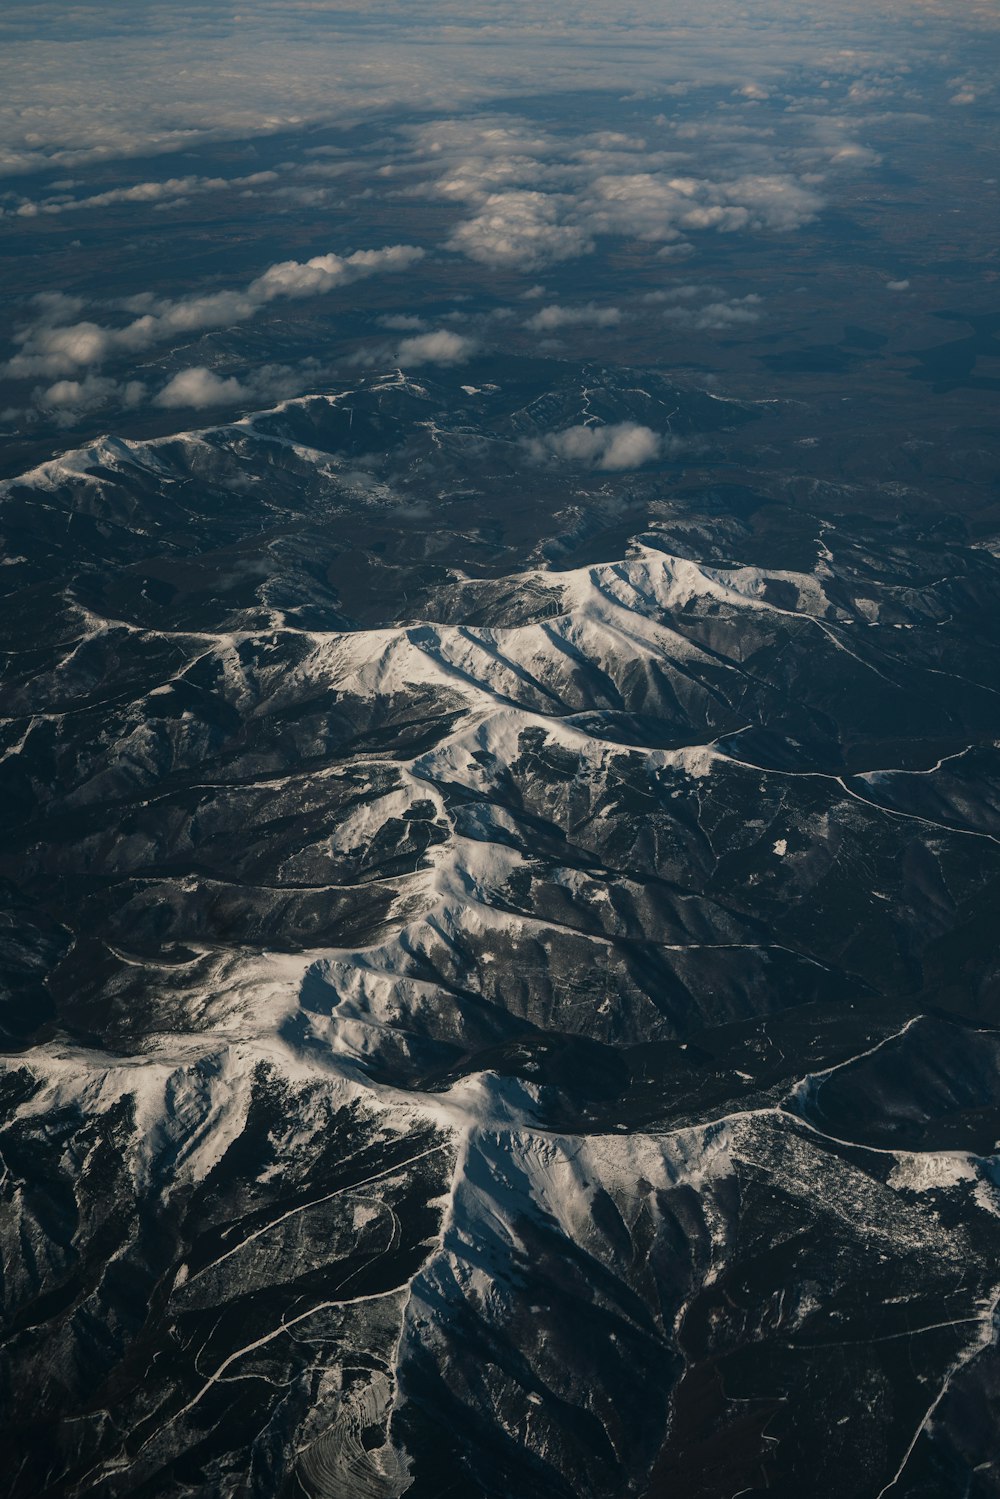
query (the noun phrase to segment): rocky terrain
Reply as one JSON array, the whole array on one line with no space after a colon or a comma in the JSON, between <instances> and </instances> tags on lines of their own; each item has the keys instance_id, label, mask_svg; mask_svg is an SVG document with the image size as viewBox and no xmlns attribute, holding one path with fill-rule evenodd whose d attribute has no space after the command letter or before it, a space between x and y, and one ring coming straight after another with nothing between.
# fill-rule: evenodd
<instances>
[{"instance_id":1,"label":"rocky terrain","mask_svg":"<svg viewBox=\"0 0 1000 1499\"><path fill-rule=\"evenodd\" d=\"M1000 872L1000 546L919 497L804 485L785 457L738 468L757 410L651 373L510 360L482 386L382 375L216 427L143 442L107 438L9 481L0 494L4 608L2 1213L5 1442L11 1499L64 1496L556 1499L997 1495L1000 1069L995 928ZM636 472L555 460L552 434L602 427L656 433L659 457Z\"/></svg>"}]
</instances>

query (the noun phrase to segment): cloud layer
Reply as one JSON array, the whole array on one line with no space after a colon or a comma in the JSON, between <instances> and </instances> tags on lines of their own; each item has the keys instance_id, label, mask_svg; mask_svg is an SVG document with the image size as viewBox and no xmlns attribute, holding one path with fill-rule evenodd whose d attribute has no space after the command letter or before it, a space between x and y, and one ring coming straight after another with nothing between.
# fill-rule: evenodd
<instances>
[{"instance_id":1,"label":"cloud layer","mask_svg":"<svg viewBox=\"0 0 1000 1499\"><path fill-rule=\"evenodd\" d=\"M900 50L930 61L973 46L978 31L995 37L1000 17L991 0L843 0L834 8L820 0L759 0L751 8L731 0L636 0L623 8L585 0L554 0L545 8L526 8L522 0L392 0L373 8L347 0L242 0L236 8L205 0L66 5L65 0L7 0L0 17L0 45L7 64L0 110L0 170L27 171L187 148L199 140L261 136L313 122L401 108L450 109L501 97L597 88L631 92L727 87L749 104L758 103L784 83L830 58L863 80L892 73ZM975 102L965 57L951 65L956 103Z\"/></svg>"},{"instance_id":2,"label":"cloud layer","mask_svg":"<svg viewBox=\"0 0 1000 1499\"><path fill-rule=\"evenodd\" d=\"M603 130L579 135L567 129L544 129L514 116L447 118L412 128L410 151L399 169L412 177L411 193L447 200L462 212L446 240L447 248L487 267L530 274L592 252L603 238L622 237L644 243L669 258L690 252L691 240L701 234L788 233L816 220L825 203L827 173L862 170L870 157L851 138L847 122L794 123L779 142L774 126L747 126L739 112L736 119L711 120L707 137L691 136L692 122L657 115L648 137ZM757 97L741 98L741 113L760 106Z\"/></svg>"},{"instance_id":3,"label":"cloud layer","mask_svg":"<svg viewBox=\"0 0 1000 1499\"><path fill-rule=\"evenodd\" d=\"M491 349L505 316L512 340L558 339L589 355L600 351L603 331L638 334L638 321L681 334L750 332L766 311L780 317L778 296L770 290L767 310L719 252L749 236L792 235L846 202L857 174L876 170L896 138L943 118L957 132L987 105L997 86L987 63L1000 18L991 0L776 0L636 0L612 10L591 0L555 0L543 10L510 0L394 0L374 8L351 0L249 0L235 9L200 0L110 6L100 0L10 0L0 11L0 44L9 67L0 109L0 172L0 229L60 254L56 276L88 296L47 293L11 307L16 332L0 373L23 384L11 413L62 421L107 407L236 405L286 387L294 376L278 364L260 376L249 338L228 337L188 350L202 332L241 326L274 302L325 295L369 276L412 270L426 253L433 258L418 288L405 277L399 304L358 297L346 334L324 330L331 346L319 358L449 366ZM277 261L244 285L192 284L177 267L150 269L152 292L111 301L94 270L134 233L153 243L164 212L186 204L177 233L231 218L266 244L260 263L273 258L274 235L295 224L288 248L314 244L323 213L344 207L361 243L378 240L371 224L415 225L393 233L416 243ZM598 258L570 290L580 256L627 257L651 288L710 247L718 285L664 296L658 308L602 280ZM464 303L427 294L450 257ZM552 284L515 312L528 284L552 270ZM906 257L896 279L882 278L889 291L907 291ZM553 438L548 456L594 438ZM317 123L352 123L350 133L316 132ZM159 179L148 158L174 151ZM72 233L85 251L67 268ZM574 460L603 465L605 449ZM206 142L239 142L208 154Z\"/></svg>"}]
</instances>

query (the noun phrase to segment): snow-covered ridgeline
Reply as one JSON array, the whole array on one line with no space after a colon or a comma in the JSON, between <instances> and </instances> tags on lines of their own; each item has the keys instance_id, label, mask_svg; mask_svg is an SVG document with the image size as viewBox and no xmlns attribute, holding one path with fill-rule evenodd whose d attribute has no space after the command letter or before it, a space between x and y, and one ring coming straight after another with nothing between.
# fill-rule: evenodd
<instances>
[{"instance_id":1,"label":"snow-covered ridgeline","mask_svg":"<svg viewBox=\"0 0 1000 1499\"><path fill-rule=\"evenodd\" d=\"M132 1057L57 1038L17 1059L17 1126L52 1152L45 1165L67 1201L99 1220L110 1141L120 1153L117 1199L137 1207L110 1262L155 1259L141 1238L151 1214L177 1225L194 1200L194 1241L157 1283L172 1316L212 1315L248 1288L267 1291L252 1327L207 1334L178 1397L143 1419L143 1435L111 1467L142 1482L160 1457L199 1442L210 1407L228 1390L275 1389L310 1492L394 1499L407 1488L405 1382L421 1359L461 1400L573 1484L578 1418L616 1462L608 1492L655 1461L626 1416L643 1401L637 1350L656 1363L659 1406L644 1425L660 1440L686 1311L732 1260L743 1170L759 1172L850 1236L857 1225L890 1255L902 1244L959 1278L961 1251L915 1203L937 1192L971 1195L986 1214L997 1211L991 1168L968 1152L911 1152L839 1142L818 1106L835 1073L879 1055L879 1044L793 1085L746 1092L754 1073L733 1070L733 1100L674 1114L703 1123L639 1128L626 1105L569 1135L533 1055L535 1040L586 1040L599 1059L640 1039L678 1044L686 1028L766 1017L837 969L766 936L767 922L720 905L712 879L724 854L778 900L800 898L854 839L885 861L868 832L900 816L936 839L963 810L967 751L940 754L929 769L837 777L792 756L787 769L758 768L740 716L773 652L780 659L837 660L848 674L890 671L872 634L881 607L836 577L825 549L813 573L701 564L642 538L624 559L561 572L536 567L497 582L454 574L417 618L374 629L311 630L289 624L280 607L235 613L225 630L164 630L75 605L56 666L26 690L7 754L16 759L33 732L95 705L105 739L65 738L76 782L65 799L83 831L67 857L130 890L105 948L118 965L108 990L125 1010L136 970L163 1004L134 1018ZM13 1263L24 1244L40 1246L10 1294L18 1306L67 1277L91 1227L52 1234L14 1163ZM167 447L106 442L29 477L40 499L141 466L160 487L174 479ZM363 1122L386 1156L343 1183L309 1175L347 1119ZM333 911L321 945L279 956L267 948L290 891ZM418 1231L416 1264L362 1285L370 1267L394 1266L405 1213L394 1199L423 1182L434 1222ZM600 1364L583 1369L558 1337L594 1304L602 1319ZM230 929L265 934L245 947L200 944L192 914L219 899ZM783 1338L809 1322L817 1303L789 1289L773 1310ZM214 440L257 441L251 419L230 429L168 440L212 457ZM211 739L209 706L251 730L235 752ZM353 1326L370 1378L345 1386L340 1352ZM471 1367L460 1345L472 1325L506 1353ZM324 474L332 456L285 437L264 436ZM100 1266L78 1317L91 1327L106 1314ZM182 931L189 953L158 967L157 932ZM326 1284L278 1295L290 1274L329 1264ZM677 727L660 749L641 742L644 720ZM416 722L421 749L378 733ZM244 864L243 826L271 844ZM125 806L125 831L91 816ZM603 1378L609 1377L622 1407L608 1420ZM199 1216L206 1201L219 1214L206 1238ZM951 1323L963 1338L974 1319L961 1307ZM310 1411L298 1428L287 1412L298 1398ZM542 1295L525 1307L525 1267ZM389 1431L386 1447L366 1446L372 1427ZM622 952L641 950L637 983ZM314 941L304 920L287 945ZM747 716L767 728L764 696ZM581 1292L559 1299L581 1265ZM147 599L135 620L163 618ZM894 806L920 794L919 814Z\"/></svg>"}]
</instances>

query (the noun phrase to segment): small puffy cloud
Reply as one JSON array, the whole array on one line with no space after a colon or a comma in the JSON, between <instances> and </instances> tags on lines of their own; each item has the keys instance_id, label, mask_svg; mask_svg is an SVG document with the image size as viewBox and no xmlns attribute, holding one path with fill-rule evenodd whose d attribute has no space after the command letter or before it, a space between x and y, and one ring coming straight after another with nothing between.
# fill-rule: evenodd
<instances>
[{"instance_id":1,"label":"small puffy cloud","mask_svg":"<svg viewBox=\"0 0 1000 1499\"><path fill-rule=\"evenodd\" d=\"M717 288L705 286L697 283L677 283L665 288L646 293L642 299L646 304L672 303L690 301L704 295L715 294L721 295Z\"/></svg>"},{"instance_id":2,"label":"small puffy cloud","mask_svg":"<svg viewBox=\"0 0 1000 1499\"><path fill-rule=\"evenodd\" d=\"M585 139L584 143L586 147L605 151L616 151L645 152L648 144L644 138L628 135L619 131L603 130L591 132Z\"/></svg>"},{"instance_id":3,"label":"small puffy cloud","mask_svg":"<svg viewBox=\"0 0 1000 1499\"><path fill-rule=\"evenodd\" d=\"M155 398L155 405L166 408L186 408L201 409L218 405L232 404L248 398L249 392L235 377L223 378L202 365L181 371L171 379Z\"/></svg>"},{"instance_id":4,"label":"small puffy cloud","mask_svg":"<svg viewBox=\"0 0 1000 1499\"><path fill-rule=\"evenodd\" d=\"M572 326L587 325L597 327L614 327L621 322L621 311L616 307L603 307L592 302L582 306L563 306L556 304L543 307L527 321L525 326L534 331L549 332Z\"/></svg>"},{"instance_id":5,"label":"small puffy cloud","mask_svg":"<svg viewBox=\"0 0 1000 1499\"><path fill-rule=\"evenodd\" d=\"M100 362L106 357L113 345L113 331L87 320L66 327L39 325L16 337L23 349L7 363L6 372L15 377L22 375L53 375L77 370Z\"/></svg>"},{"instance_id":6,"label":"small puffy cloud","mask_svg":"<svg viewBox=\"0 0 1000 1499\"><path fill-rule=\"evenodd\" d=\"M744 175L723 183L711 185L710 195L718 198L723 206L746 210L746 222L751 229L785 232L798 228L814 219L822 206L822 200L816 191L793 176L777 173ZM742 222L731 227L740 227Z\"/></svg>"},{"instance_id":7,"label":"small puffy cloud","mask_svg":"<svg viewBox=\"0 0 1000 1499\"><path fill-rule=\"evenodd\" d=\"M413 367L425 364L454 365L466 361L477 351L477 345L474 340L449 330L436 330L403 340L396 352L396 362L403 367Z\"/></svg>"},{"instance_id":8,"label":"small puffy cloud","mask_svg":"<svg viewBox=\"0 0 1000 1499\"><path fill-rule=\"evenodd\" d=\"M296 298L325 294L335 288L383 271L399 271L407 269L423 257L425 252L416 246L396 245L379 250L362 250L344 258L334 254L315 257L305 262L285 261L272 266L247 287L247 297L256 302L265 303L280 297Z\"/></svg>"},{"instance_id":9,"label":"small puffy cloud","mask_svg":"<svg viewBox=\"0 0 1000 1499\"><path fill-rule=\"evenodd\" d=\"M91 375L85 381L63 380L56 382L46 390L40 393L40 402L49 406L61 406L88 409L117 397L123 404L130 407L141 403L146 391L145 385L139 381L131 381L123 384Z\"/></svg>"},{"instance_id":10,"label":"small puffy cloud","mask_svg":"<svg viewBox=\"0 0 1000 1499\"><path fill-rule=\"evenodd\" d=\"M974 67L967 72L950 77L946 80L947 86L956 91L949 97L949 103L954 106L969 106L990 95L996 90L995 74Z\"/></svg>"},{"instance_id":11,"label":"small puffy cloud","mask_svg":"<svg viewBox=\"0 0 1000 1499\"><path fill-rule=\"evenodd\" d=\"M882 158L877 152L856 142L848 142L842 145L830 148L828 158L832 166L867 168L880 164Z\"/></svg>"},{"instance_id":12,"label":"small puffy cloud","mask_svg":"<svg viewBox=\"0 0 1000 1499\"><path fill-rule=\"evenodd\" d=\"M665 308L662 315L665 320L696 331L722 330L756 323L760 316L759 307L762 301L760 295L750 294L740 298L712 300L702 305L692 305L686 300Z\"/></svg>"},{"instance_id":13,"label":"small puffy cloud","mask_svg":"<svg viewBox=\"0 0 1000 1499\"><path fill-rule=\"evenodd\" d=\"M909 289L910 285L909 279L901 279L899 280L891 280L886 283L888 290L892 292L903 292Z\"/></svg>"},{"instance_id":14,"label":"small puffy cloud","mask_svg":"<svg viewBox=\"0 0 1000 1499\"><path fill-rule=\"evenodd\" d=\"M61 426L72 426L80 417L103 408L129 409L142 404L148 394L146 384L137 380L122 382L91 374L84 379L63 379L55 382L47 388L39 388L33 394L33 407L51 417Z\"/></svg>"},{"instance_id":15,"label":"small puffy cloud","mask_svg":"<svg viewBox=\"0 0 1000 1499\"><path fill-rule=\"evenodd\" d=\"M606 425L581 425L547 433L529 444L530 455L539 462L552 457L606 471L620 471L634 469L661 456L664 446L663 436L647 427L631 421Z\"/></svg>"},{"instance_id":16,"label":"small puffy cloud","mask_svg":"<svg viewBox=\"0 0 1000 1499\"><path fill-rule=\"evenodd\" d=\"M36 293L29 301L34 311L35 320L38 326L62 325L79 316L87 304L83 298L58 291ZM79 241L73 243L78 246Z\"/></svg>"},{"instance_id":17,"label":"small puffy cloud","mask_svg":"<svg viewBox=\"0 0 1000 1499\"><path fill-rule=\"evenodd\" d=\"M976 79L971 73L947 78L947 85L956 91L949 97L949 103L954 106L968 106L976 103L979 96L982 92L990 92L990 86L983 87L981 81Z\"/></svg>"},{"instance_id":18,"label":"small puffy cloud","mask_svg":"<svg viewBox=\"0 0 1000 1499\"><path fill-rule=\"evenodd\" d=\"M377 322L380 327L393 331L402 332L422 332L427 330L428 326L424 319L416 315L400 314L389 314L378 317Z\"/></svg>"},{"instance_id":19,"label":"small puffy cloud","mask_svg":"<svg viewBox=\"0 0 1000 1499\"><path fill-rule=\"evenodd\" d=\"M586 253L593 247L589 232L578 225L562 221L565 205L555 196L535 191L516 191L489 195L473 218L460 222L451 233L449 247L480 263L499 268L531 270Z\"/></svg>"}]
</instances>

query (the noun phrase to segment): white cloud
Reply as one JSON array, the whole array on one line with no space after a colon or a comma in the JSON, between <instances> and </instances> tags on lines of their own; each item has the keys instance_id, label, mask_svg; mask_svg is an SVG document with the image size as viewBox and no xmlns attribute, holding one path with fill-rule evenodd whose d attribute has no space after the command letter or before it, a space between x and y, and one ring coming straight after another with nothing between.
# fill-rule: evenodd
<instances>
[{"instance_id":1,"label":"white cloud","mask_svg":"<svg viewBox=\"0 0 1000 1499\"><path fill-rule=\"evenodd\" d=\"M272 266L248 286L247 295L254 301L262 304L280 297L296 298L325 294L338 287L384 271L399 271L407 269L424 256L424 250L408 245L394 245L383 249L358 251L345 258L332 254L312 258L307 262L285 261Z\"/></svg>"},{"instance_id":2,"label":"white cloud","mask_svg":"<svg viewBox=\"0 0 1000 1499\"><path fill-rule=\"evenodd\" d=\"M217 405L233 404L247 399L251 393L234 377L222 378L204 366L187 368L174 376L155 398L155 405L166 408L188 408L201 409Z\"/></svg>"},{"instance_id":3,"label":"white cloud","mask_svg":"<svg viewBox=\"0 0 1000 1499\"><path fill-rule=\"evenodd\" d=\"M665 307L662 316L666 321L698 331L722 330L755 323L760 317L761 296L754 294L749 294L744 297L712 300L699 306L686 303Z\"/></svg>"},{"instance_id":4,"label":"white cloud","mask_svg":"<svg viewBox=\"0 0 1000 1499\"><path fill-rule=\"evenodd\" d=\"M403 367L413 367L425 364L453 365L464 362L474 355L478 347L474 340L449 330L437 330L412 337L403 341L396 351L395 362Z\"/></svg>"},{"instance_id":5,"label":"white cloud","mask_svg":"<svg viewBox=\"0 0 1000 1499\"><path fill-rule=\"evenodd\" d=\"M625 234L645 239L663 241L680 238L679 224L689 209L690 203L699 186L695 179L670 177L647 172L597 176L582 194L578 211L593 232L607 234Z\"/></svg>"},{"instance_id":6,"label":"white cloud","mask_svg":"<svg viewBox=\"0 0 1000 1499\"><path fill-rule=\"evenodd\" d=\"M68 426L75 424L84 414L105 408L129 409L141 405L148 395L146 384L137 380L122 382L91 374L82 380L64 379L55 382L47 388L39 388L33 394L33 404L36 411L41 411L61 425Z\"/></svg>"},{"instance_id":7,"label":"white cloud","mask_svg":"<svg viewBox=\"0 0 1000 1499\"><path fill-rule=\"evenodd\" d=\"M581 255L592 249L592 240L586 229L560 220L569 205L554 196L536 191L516 191L489 195L478 212L472 218L459 223L450 235L449 248L462 252L471 259L492 267L531 270Z\"/></svg>"},{"instance_id":8,"label":"white cloud","mask_svg":"<svg viewBox=\"0 0 1000 1499\"><path fill-rule=\"evenodd\" d=\"M997 86L995 69L991 70L980 66L977 58L976 64L963 73L950 77L946 81L947 87L956 91L949 97L949 103L954 106L969 106L994 93Z\"/></svg>"},{"instance_id":9,"label":"white cloud","mask_svg":"<svg viewBox=\"0 0 1000 1499\"><path fill-rule=\"evenodd\" d=\"M147 181L78 198L65 191L40 200L23 199L15 209L0 210L0 216L32 217L124 205L169 206L172 201L184 201L196 194L240 189L244 191L278 181L278 174L273 171L263 171L243 177L232 179L189 176L158 181Z\"/></svg>"},{"instance_id":10,"label":"white cloud","mask_svg":"<svg viewBox=\"0 0 1000 1499\"><path fill-rule=\"evenodd\" d=\"M611 306L599 306L592 302L582 306L563 306L555 304L544 307L526 321L525 326L532 330L545 332L554 331L569 326L586 325L598 327L612 327L620 324L622 315L619 308Z\"/></svg>"},{"instance_id":11,"label":"white cloud","mask_svg":"<svg viewBox=\"0 0 1000 1499\"><path fill-rule=\"evenodd\" d=\"M392 331L403 332L422 332L427 331L428 325L424 319L416 315L400 314L381 315L377 320L379 326Z\"/></svg>"},{"instance_id":12,"label":"white cloud","mask_svg":"<svg viewBox=\"0 0 1000 1499\"><path fill-rule=\"evenodd\" d=\"M345 258L331 253L305 262L287 261L274 264L242 291L230 289L175 299L158 300L148 294L129 300L129 310L149 309L123 327L104 326L88 320L66 326L53 321L60 316L59 304L42 306L42 316L14 337L21 349L6 364L3 371L13 377L71 374L95 365L116 354L134 353L177 336L242 322L275 299L322 295L377 273L406 270L425 255L423 250L414 246L398 245L376 250L361 250Z\"/></svg>"},{"instance_id":13,"label":"white cloud","mask_svg":"<svg viewBox=\"0 0 1000 1499\"><path fill-rule=\"evenodd\" d=\"M735 216L730 223L724 219L713 226L725 229L745 226L755 230L787 231L798 228L814 219L822 206L822 199L816 191L789 174L765 173L761 174L746 174L724 182L705 184L706 208L711 213L716 207ZM689 217L683 221L687 227L694 223Z\"/></svg>"},{"instance_id":14,"label":"white cloud","mask_svg":"<svg viewBox=\"0 0 1000 1499\"><path fill-rule=\"evenodd\" d=\"M627 236L658 245L663 253L676 256L690 254L690 235L700 232L787 232L812 221L823 207L821 168L855 169L877 164L878 154L850 139L848 120L815 117L782 126L782 140L770 114L766 125L750 126L722 118L675 123L662 116L661 129L698 139L697 154L667 149L642 137L604 131L581 136L539 128L510 116L439 121L404 132L413 146L399 169L419 179L408 191L469 205L467 215L453 229L447 247L485 265L530 271L590 252L599 236Z\"/></svg>"},{"instance_id":15,"label":"white cloud","mask_svg":"<svg viewBox=\"0 0 1000 1499\"><path fill-rule=\"evenodd\" d=\"M659 457L664 449L664 437L647 427L631 421L607 425L582 425L547 433L529 443L529 451L536 460L555 458L582 464L605 471L620 471L634 469Z\"/></svg>"},{"instance_id":16,"label":"white cloud","mask_svg":"<svg viewBox=\"0 0 1000 1499\"><path fill-rule=\"evenodd\" d=\"M670 286L647 293L642 300L647 304L671 303L694 300L700 296L709 295L721 295L720 291L716 288L694 283L676 283Z\"/></svg>"},{"instance_id":17,"label":"white cloud","mask_svg":"<svg viewBox=\"0 0 1000 1499\"><path fill-rule=\"evenodd\" d=\"M910 285L909 279L902 279L900 280L891 280L886 283L888 290L892 292L903 292L909 289Z\"/></svg>"},{"instance_id":18,"label":"white cloud","mask_svg":"<svg viewBox=\"0 0 1000 1499\"><path fill-rule=\"evenodd\" d=\"M563 176L571 191L514 190L490 194L451 232L448 247L486 265L530 271L590 252L598 235L630 236L687 252L685 236L695 231L738 232L788 232L814 219L824 203L814 186L787 172L747 173L720 179L651 171L605 173L581 177L579 164L566 167Z\"/></svg>"},{"instance_id":19,"label":"white cloud","mask_svg":"<svg viewBox=\"0 0 1000 1499\"><path fill-rule=\"evenodd\" d=\"M32 420L40 413L64 427L76 424L83 416L100 411L113 412L150 404L167 409L187 408L196 409L225 405L257 406L299 394L330 377L314 359L308 359L296 366L273 364L256 365L237 375L222 376L204 366L189 367L176 373L159 392L152 396L146 383L137 379L121 381L89 371L83 378L65 378L34 390L30 405L18 414Z\"/></svg>"},{"instance_id":20,"label":"white cloud","mask_svg":"<svg viewBox=\"0 0 1000 1499\"><path fill-rule=\"evenodd\" d=\"M221 375L205 366L195 366L179 371L156 396L155 404L168 408L185 406L195 408L220 405L260 406L275 401L302 394L304 390L317 389L317 383L329 379L329 374L315 358L308 358L297 365L273 364L254 365L240 371L238 375Z\"/></svg>"},{"instance_id":21,"label":"white cloud","mask_svg":"<svg viewBox=\"0 0 1000 1499\"><path fill-rule=\"evenodd\" d=\"M404 107L426 112L496 99L602 88L655 98L695 96L700 88L749 89L741 113L765 90L773 97L809 72L875 74L902 58L937 67L941 55L959 56L948 68L964 68L963 51L982 50L982 35L996 35L996 0L964 0L960 6L933 0L885 0L880 5L830 5L828 0L797 0L791 25L789 0L722 1L632 0L625 9L590 0L553 0L544 8L507 0L399 0L384 7L360 6L341 0L241 0L237 8L188 3L67 5L64 0L25 0L0 8L0 45L4 50L5 86L0 105L0 160L10 172L189 148L208 139L263 137L322 120L353 119Z\"/></svg>"}]
</instances>

